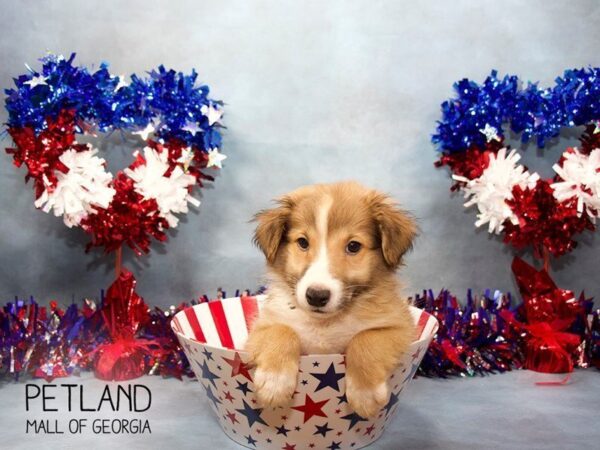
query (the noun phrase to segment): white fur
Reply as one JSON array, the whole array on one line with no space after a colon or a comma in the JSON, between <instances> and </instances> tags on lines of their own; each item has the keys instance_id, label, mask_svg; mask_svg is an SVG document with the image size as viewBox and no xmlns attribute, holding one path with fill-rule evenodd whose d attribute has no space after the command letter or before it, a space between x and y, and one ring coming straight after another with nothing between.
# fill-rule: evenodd
<instances>
[{"instance_id":1,"label":"white fur","mask_svg":"<svg viewBox=\"0 0 600 450\"><path fill-rule=\"evenodd\" d=\"M350 376L346 376L346 394L349 402L353 407L357 413L363 417L372 417L383 407L388 400L389 396L389 388L386 382L381 383L374 388L362 388L357 386Z\"/></svg>"},{"instance_id":2,"label":"white fur","mask_svg":"<svg viewBox=\"0 0 600 450\"><path fill-rule=\"evenodd\" d=\"M264 304L262 316L268 318L269 322L285 324L293 329L300 338L302 354L316 354L343 353L354 336L364 330L381 327L389 326L388 318L383 316L371 322L362 321L350 314L335 315L329 318L325 318L300 308L291 309L289 305L296 305L295 298L275 280L272 284L267 298Z\"/></svg>"},{"instance_id":3,"label":"white fur","mask_svg":"<svg viewBox=\"0 0 600 450\"><path fill-rule=\"evenodd\" d=\"M265 370L259 367L255 372L254 377L254 383L257 388L256 394L259 398L260 403L275 406L283 406L291 401L294 392L297 384L297 368L291 368L290 370L278 372Z\"/></svg>"},{"instance_id":4,"label":"white fur","mask_svg":"<svg viewBox=\"0 0 600 450\"><path fill-rule=\"evenodd\" d=\"M306 296L306 292L309 287L329 290L331 295L328 303L319 309L325 314L335 312L339 306L342 298L343 284L332 275L329 269L329 260L327 246L328 224L328 217L333 201L331 197L325 196L317 212L317 231L320 244L316 258L299 281L296 288L296 294L300 307L309 310L313 308L309 305Z\"/></svg>"}]
</instances>

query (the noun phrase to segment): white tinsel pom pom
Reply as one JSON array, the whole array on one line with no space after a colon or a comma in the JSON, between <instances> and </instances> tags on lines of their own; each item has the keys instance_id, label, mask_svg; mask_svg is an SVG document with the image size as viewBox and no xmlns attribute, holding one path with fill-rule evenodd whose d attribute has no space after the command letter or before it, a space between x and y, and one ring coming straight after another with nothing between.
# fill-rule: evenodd
<instances>
[{"instance_id":1,"label":"white tinsel pom pom","mask_svg":"<svg viewBox=\"0 0 600 450\"><path fill-rule=\"evenodd\" d=\"M577 199L577 210L579 217L585 209L593 222L600 214L600 149L595 149L588 155L580 153L576 148L572 151L568 151L563 154L565 159L561 165L555 164L553 168L563 181L554 183L550 186L554 189L553 196L560 202L576 197Z\"/></svg>"},{"instance_id":2,"label":"white tinsel pom pom","mask_svg":"<svg viewBox=\"0 0 600 450\"><path fill-rule=\"evenodd\" d=\"M188 202L197 207L201 202L189 195L188 188L196 184L196 178L192 175L186 174L178 164L168 177L164 176L169 168L167 151L159 152L149 147L144 147L145 165L141 165L133 170L125 168L125 173L133 180L136 191L147 199L156 199L160 215L165 218L171 227L177 227L178 220L174 213L188 213Z\"/></svg>"},{"instance_id":3,"label":"white tinsel pom pom","mask_svg":"<svg viewBox=\"0 0 600 450\"><path fill-rule=\"evenodd\" d=\"M521 165L517 164L521 157L514 149L507 155L507 149L503 148L496 154L491 154L489 164L480 177L470 180L461 176L454 175L453 179L467 183L464 187L465 195L469 199L465 204L465 208L476 204L479 211L478 219L475 225L479 227L487 223L489 232L498 234L504 229L503 224L507 219L516 224L518 219L505 200L513 199L512 190L517 184L522 188L533 188L539 178L538 173L531 174Z\"/></svg>"},{"instance_id":4,"label":"white tinsel pom pom","mask_svg":"<svg viewBox=\"0 0 600 450\"><path fill-rule=\"evenodd\" d=\"M96 156L98 149L91 149L80 152L73 150L66 150L58 159L70 170L66 173L55 171L58 182L52 189L49 185L48 179L44 178L47 188L35 202L35 206L47 213L52 209L56 216L63 215L64 223L69 227L78 226L83 218L94 211L94 207L107 208L112 200L116 190L109 186L113 175L105 170L105 160Z\"/></svg>"}]
</instances>

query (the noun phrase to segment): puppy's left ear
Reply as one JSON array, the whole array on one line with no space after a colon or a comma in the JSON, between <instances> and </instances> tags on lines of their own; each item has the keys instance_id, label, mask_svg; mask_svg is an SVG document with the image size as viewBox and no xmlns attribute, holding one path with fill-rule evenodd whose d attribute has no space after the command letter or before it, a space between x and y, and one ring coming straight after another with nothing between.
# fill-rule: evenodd
<instances>
[{"instance_id":1,"label":"puppy's left ear","mask_svg":"<svg viewBox=\"0 0 600 450\"><path fill-rule=\"evenodd\" d=\"M379 193L375 193L370 200L371 209L373 213L378 229L378 233L381 241L381 249L386 265L392 269L396 269L401 264L403 255L412 248L414 240L418 234L418 227L413 217L407 212L401 209L386 195Z\"/></svg>"}]
</instances>

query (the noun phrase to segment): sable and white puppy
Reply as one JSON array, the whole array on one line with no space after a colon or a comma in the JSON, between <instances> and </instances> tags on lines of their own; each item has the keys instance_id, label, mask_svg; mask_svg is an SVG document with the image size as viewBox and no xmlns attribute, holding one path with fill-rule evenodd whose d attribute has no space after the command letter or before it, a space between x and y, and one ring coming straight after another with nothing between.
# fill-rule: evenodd
<instances>
[{"instance_id":1,"label":"sable and white puppy","mask_svg":"<svg viewBox=\"0 0 600 450\"><path fill-rule=\"evenodd\" d=\"M266 256L270 281L267 299L245 345L256 367L254 378L258 400L264 406L284 406L290 403L297 381L300 354L346 353L346 394L350 406L362 417L373 417L388 399L387 379L415 337L415 327L406 302L399 295L399 286L395 273L405 252L410 249L417 230L414 220L399 208L385 195L354 182L304 186L280 198L277 207L259 212L255 218L258 223L253 239Z\"/></svg>"}]
</instances>

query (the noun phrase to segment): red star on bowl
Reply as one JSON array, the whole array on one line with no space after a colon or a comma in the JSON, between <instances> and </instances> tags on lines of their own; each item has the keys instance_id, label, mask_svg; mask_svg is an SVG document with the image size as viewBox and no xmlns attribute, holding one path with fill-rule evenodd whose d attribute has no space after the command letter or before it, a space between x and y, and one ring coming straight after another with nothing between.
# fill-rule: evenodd
<instances>
[{"instance_id":1,"label":"red star on bowl","mask_svg":"<svg viewBox=\"0 0 600 450\"><path fill-rule=\"evenodd\" d=\"M236 352L234 358L234 359L225 358L221 358L228 364L232 367L231 377L234 377L238 375L241 375L245 377L250 381L253 381L249 372L248 365L241 360L239 353Z\"/></svg>"},{"instance_id":2,"label":"red star on bowl","mask_svg":"<svg viewBox=\"0 0 600 450\"><path fill-rule=\"evenodd\" d=\"M365 435L371 435L371 434L373 431L375 427L375 426L373 423L372 425L366 428L365 430L366 430L364 434Z\"/></svg>"},{"instance_id":3,"label":"red star on bowl","mask_svg":"<svg viewBox=\"0 0 600 450\"><path fill-rule=\"evenodd\" d=\"M239 422L236 417L236 414L234 413L232 413L227 410L227 417L231 420L232 424L235 423L239 423Z\"/></svg>"},{"instance_id":4,"label":"red star on bowl","mask_svg":"<svg viewBox=\"0 0 600 450\"><path fill-rule=\"evenodd\" d=\"M282 447L283 450L294 450L296 449L296 445L288 444L286 441L285 447Z\"/></svg>"},{"instance_id":5,"label":"red star on bowl","mask_svg":"<svg viewBox=\"0 0 600 450\"><path fill-rule=\"evenodd\" d=\"M224 397L225 399L231 401L229 402L233 402L234 398L230 393L229 391L225 391L224 393Z\"/></svg>"},{"instance_id":6,"label":"red star on bowl","mask_svg":"<svg viewBox=\"0 0 600 450\"><path fill-rule=\"evenodd\" d=\"M305 424L312 416L328 417L322 410L323 406L329 401L329 399L318 402L314 402L306 393L305 400L305 404L300 406L295 406L291 408L300 411L304 413L304 418L303 420Z\"/></svg>"}]
</instances>

